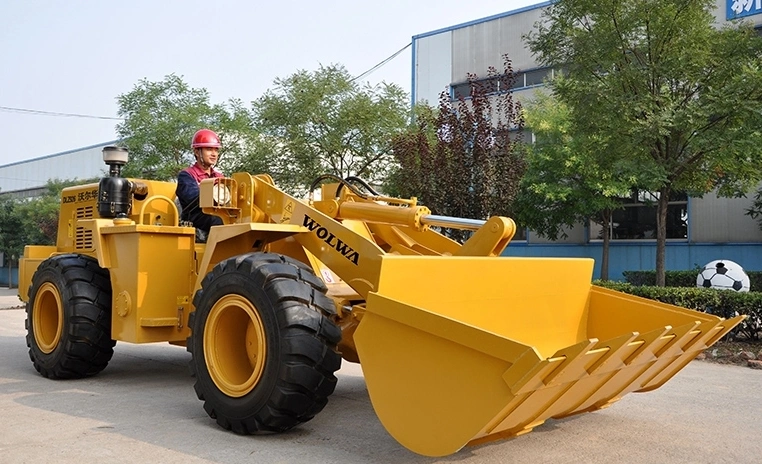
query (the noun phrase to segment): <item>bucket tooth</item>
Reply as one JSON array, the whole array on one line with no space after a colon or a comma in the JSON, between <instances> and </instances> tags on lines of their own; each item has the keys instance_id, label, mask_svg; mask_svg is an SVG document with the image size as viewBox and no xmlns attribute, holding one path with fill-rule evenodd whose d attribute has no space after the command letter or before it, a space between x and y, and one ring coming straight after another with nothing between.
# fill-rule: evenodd
<instances>
[{"instance_id":1,"label":"bucket tooth","mask_svg":"<svg viewBox=\"0 0 762 464\"><path fill-rule=\"evenodd\" d=\"M576 381L586 376L587 374L584 364L586 354L597 344L598 340L591 339L563 349L556 352L552 358L561 358L563 359L558 367L551 372L543 379L543 383L547 386L563 384Z\"/></svg>"},{"instance_id":2,"label":"bucket tooth","mask_svg":"<svg viewBox=\"0 0 762 464\"><path fill-rule=\"evenodd\" d=\"M656 354L657 358L649 369L637 379L638 387L631 391L645 391L646 386L660 376L664 370L669 371L669 366L675 363L682 357L686 355L684 349L699 333L698 329L702 324L697 321L692 324L687 324L679 327L675 327L671 333L667 335L670 339L666 345ZM691 359L686 357L688 362Z\"/></svg>"},{"instance_id":3,"label":"bucket tooth","mask_svg":"<svg viewBox=\"0 0 762 464\"><path fill-rule=\"evenodd\" d=\"M604 354L595 362L587 368L588 375L597 375L617 371L625 366L625 356L629 356L628 347L639 335L636 331L604 342L600 342L595 348L605 350Z\"/></svg>"},{"instance_id":4,"label":"bucket tooth","mask_svg":"<svg viewBox=\"0 0 762 464\"><path fill-rule=\"evenodd\" d=\"M664 327L659 329L640 334L620 350L623 367L604 376L602 384L574 409L567 414L568 415L605 408L616 402L625 394L629 392L628 388L650 367L657 358L654 352L662 348L668 340L666 336L672 327Z\"/></svg>"},{"instance_id":5,"label":"bucket tooth","mask_svg":"<svg viewBox=\"0 0 762 464\"><path fill-rule=\"evenodd\" d=\"M631 356L624 360L626 366L637 365L641 365L655 361L657 358L656 352L669 340L665 337L672 329L671 325L665 327L650 331L642 335L638 341L642 343Z\"/></svg>"},{"instance_id":6,"label":"bucket tooth","mask_svg":"<svg viewBox=\"0 0 762 464\"><path fill-rule=\"evenodd\" d=\"M520 400L510 403L494 417L480 433L485 435L498 433L516 435L525 433L544 422L544 417L551 417L544 413L554 405L570 386L586 376L586 356L594 352L590 349L597 344L597 340L587 340L559 351L552 357L537 363L530 380L523 382L520 388L515 385L507 384ZM523 419L517 423L508 422L510 416ZM503 379L510 383L510 375L503 374ZM521 413L520 409L526 409L528 413Z\"/></svg>"},{"instance_id":7,"label":"bucket tooth","mask_svg":"<svg viewBox=\"0 0 762 464\"><path fill-rule=\"evenodd\" d=\"M725 320L721 320L715 327L712 331L712 336L705 342L705 346L701 349L705 349L711 346L723 337L729 333L732 329L746 318L746 316L741 315Z\"/></svg>"},{"instance_id":8,"label":"bucket tooth","mask_svg":"<svg viewBox=\"0 0 762 464\"><path fill-rule=\"evenodd\" d=\"M713 322L715 321L707 321L701 324L696 333L694 338L686 340L681 347L681 352L680 356L667 364L661 371L645 382L643 388L636 391L645 392L653 390L664 384L698 355L702 351L712 344L711 340L718 340L717 335L723 335L738 323L742 321L744 317L740 316L727 321Z\"/></svg>"},{"instance_id":9,"label":"bucket tooth","mask_svg":"<svg viewBox=\"0 0 762 464\"><path fill-rule=\"evenodd\" d=\"M624 359L631 354L634 349L633 342L639 334L633 333L604 342L599 343L591 352L597 354L586 367L586 378L574 384L567 394L569 398L569 405L559 412L554 412L552 417L559 418L579 413L585 411L581 406L600 391L612 378L616 373L625 367Z\"/></svg>"},{"instance_id":10,"label":"bucket tooth","mask_svg":"<svg viewBox=\"0 0 762 464\"><path fill-rule=\"evenodd\" d=\"M502 379L510 388L512 395L517 396L522 395L535 390L544 386L543 378L549 373L556 369L561 362L560 358L545 361L534 351L528 351L518 358L502 375Z\"/></svg>"}]
</instances>

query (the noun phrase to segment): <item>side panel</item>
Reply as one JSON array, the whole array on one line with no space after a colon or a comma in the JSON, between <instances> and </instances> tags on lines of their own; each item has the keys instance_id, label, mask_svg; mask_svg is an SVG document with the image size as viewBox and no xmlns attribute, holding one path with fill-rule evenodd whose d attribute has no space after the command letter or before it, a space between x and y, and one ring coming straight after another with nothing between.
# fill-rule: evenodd
<instances>
[{"instance_id":1,"label":"side panel","mask_svg":"<svg viewBox=\"0 0 762 464\"><path fill-rule=\"evenodd\" d=\"M64 189L61 194L61 203L56 244L59 252L72 252L92 254L94 248L92 238L92 232L87 228L82 226L78 221L97 217L98 184L93 183Z\"/></svg>"},{"instance_id":2,"label":"side panel","mask_svg":"<svg viewBox=\"0 0 762 464\"><path fill-rule=\"evenodd\" d=\"M128 225L124 226L103 227L101 231L112 282L112 339L136 343L157 342L161 341L184 342L189 335L187 322L192 300L191 284L195 281L194 234L191 228Z\"/></svg>"},{"instance_id":3,"label":"side panel","mask_svg":"<svg viewBox=\"0 0 762 464\"><path fill-rule=\"evenodd\" d=\"M18 292L22 301L27 302L29 299L28 291L31 284L31 279L40 263L49 257L57 251L56 246L26 246L24 250L24 255L20 262L19 269Z\"/></svg>"}]
</instances>

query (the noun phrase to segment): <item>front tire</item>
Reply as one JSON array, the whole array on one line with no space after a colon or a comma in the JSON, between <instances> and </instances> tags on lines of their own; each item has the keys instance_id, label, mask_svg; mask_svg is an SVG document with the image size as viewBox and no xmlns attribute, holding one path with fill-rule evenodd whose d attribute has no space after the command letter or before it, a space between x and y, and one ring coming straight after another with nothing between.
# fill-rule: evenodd
<instances>
[{"instance_id":1,"label":"front tire","mask_svg":"<svg viewBox=\"0 0 762 464\"><path fill-rule=\"evenodd\" d=\"M33 276L26 311L27 344L30 358L36 370L47 379L72 379L93 375L103 370L111 359L115 343L111 338L111 285L108 271L100 267L95 259L84 255L66 254L52 257L42 262Z\"/></svg>"},{"instance_id":2,"label":"front tire","mask_svg":"<svg viewBox=\"0 0 762 464\"><path fill-rule=\"evenodd\" d=\"M192 355L190 369L196 380L194 388L206 411L220 426L240 434L284 431L309 420L323 409L337 382L334 372L340 367L341 359L336 347L341 337L340 329L328 318L336 312L333 301L325 295L326 285L303 263L278 254L264 253L250 253L228 259L220 263L206 276L194 298L195 311L190 316L191 333L187 346Z\"/></svg>"}]
</instances>

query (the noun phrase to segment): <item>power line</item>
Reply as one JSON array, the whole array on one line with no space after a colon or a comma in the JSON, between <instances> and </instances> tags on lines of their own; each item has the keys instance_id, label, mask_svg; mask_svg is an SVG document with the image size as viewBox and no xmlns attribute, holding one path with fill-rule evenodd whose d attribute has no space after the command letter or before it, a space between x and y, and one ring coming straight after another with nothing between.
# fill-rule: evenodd
<instances>
[{"instance_id":1,"label":"power line","mask_svg":"<svg viewBox=\"0 0 762 464\"><path fill-rule=\"evenodd\" d=\"M72 117L92 119L111 120L124 120L124 118L91 115L71 113L52 112L46 111L12 107L0 106L0 112L6 112L27 114L51 116L62 117Z\"/></svg>"},{"instance_id":2,"label":"power line","mask_svg":"<svg viewBox=\"0 0 762 464\"><path fill-rule=\"evenodd\" d=\"M14 177L10 177L0 176L0 179L6 180L10 180L24 182L34 182L36 183L43 182L46 180L36 179L29 179Z\"/></svg>"},{"instance_id":3,"label":"power line","mask_svg":"<svg viewBox=\"0 0 762 464\"><path fill-rule=\"evenodd\" d=\"M401 53L406 49L412 45L412 42L406 45L396 52L387 58L377 64L366 71L355 77L350 80L351 83L357 80L365 77L373 72L393 59Z\"/></svg>"},{"instance_id":4,"label":"power line","mask_svg":"<svg viewBox=\"0 0 762 464\"><path fill-rule=\"evenodd\" d=\"M55 112L22 108L0 106L0 112L20 113L25 114L50 116L61 117L71 117L91 119L110 120L124 121L124 118L71 113ZM405 50L412 45L412 41L387 58L383 60L369 69L350 80L352 82L363 78L369 75L373 72L392 60Z\"/></svg>"}]
</instances>

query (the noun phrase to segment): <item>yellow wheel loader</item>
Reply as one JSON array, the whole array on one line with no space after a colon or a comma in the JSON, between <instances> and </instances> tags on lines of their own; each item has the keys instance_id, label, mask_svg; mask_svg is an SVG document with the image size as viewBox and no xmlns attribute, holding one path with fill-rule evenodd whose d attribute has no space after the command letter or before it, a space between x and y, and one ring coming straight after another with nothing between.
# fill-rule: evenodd
<instances>
[{"instance_id":1,"label":"yellow wheel loader","mask_svg":"<svg viewBox=\"0 0 762 464\"><path fill-rule=\"evenodd\" d=\"M223 427L242 434L288 430L321 411L335 387L341 359L361 364L371 401L383 425L396 440L414 452L431 456L450 455L465 446L527 433L546 420L607 407L628 393L648 391L661 386L696 356L740 322L638 298L591 285L592 259L518 258L500 256L515 232L515 222L502 216L480 221L434 215L415 200L383 197L360 179L319 178L321 199L297 199L276 188L269 176L244 173L201 182L199 204L205 213L220 217L224 224L212 227L205 243L196 243L194 227L181 221L174 199L175 183L121 178L121 168L127 161L127 150L109 146L103 153L111 172L98 183L63 190L56 246L26 246L20 269L20 296L26 303L29 354L35 368L45 377L61 379L93 375L107 367L116 341L135 343L164 342L188 346L197 395L209 415ZM474 231L462 245L437 232L442 228L460 228ZM543 279L521 279L530 274Z\"/></svg>"}]
</instances>

